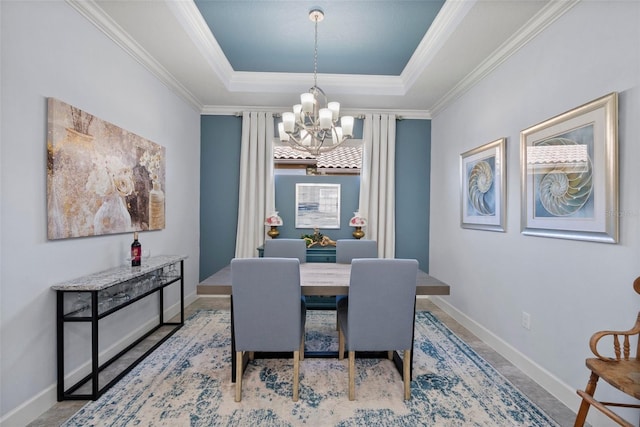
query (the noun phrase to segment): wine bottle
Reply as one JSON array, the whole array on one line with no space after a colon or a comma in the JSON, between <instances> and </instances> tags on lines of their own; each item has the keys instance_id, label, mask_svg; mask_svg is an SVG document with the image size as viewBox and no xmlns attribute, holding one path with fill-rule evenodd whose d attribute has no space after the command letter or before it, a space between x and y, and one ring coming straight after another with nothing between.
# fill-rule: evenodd
<instances>
[{"instance_id":1,"label":"wine bottle","mask_svg":"<svg viewBox=\"0 0 640 427\"><path fill-rule=\"evenodd\" d=\"M140 242L138 240L138 232L134 232L134 240L132 244L131 245L131 265L134 266L140 266L141 264L141 259L142 251Z\"/></svg>"}]
</instances>

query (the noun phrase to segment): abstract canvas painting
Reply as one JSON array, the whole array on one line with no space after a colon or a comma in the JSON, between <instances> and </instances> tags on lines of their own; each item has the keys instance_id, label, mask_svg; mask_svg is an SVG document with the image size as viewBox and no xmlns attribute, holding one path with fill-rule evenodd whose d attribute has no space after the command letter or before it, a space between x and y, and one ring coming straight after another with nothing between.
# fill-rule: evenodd
<instances>
[{"instance_id":1,"label":"abstract canvas painting","mask_svg":"<svg viewBox=\"0 0 640 427\"><path fill-rule=\"evenodd\" d=\"M47 167L47 181L48 239L60 239L161 229L165 228L165 148L73 106L53 98L48 98Z\"/></svg>"}]
</instances>

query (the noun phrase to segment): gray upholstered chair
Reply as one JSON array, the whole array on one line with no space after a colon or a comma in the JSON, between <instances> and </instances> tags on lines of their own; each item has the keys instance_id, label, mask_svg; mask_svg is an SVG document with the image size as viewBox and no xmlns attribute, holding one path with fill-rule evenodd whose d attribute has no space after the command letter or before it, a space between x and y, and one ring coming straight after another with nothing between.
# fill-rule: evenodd
<instances>
[{"instance_id":1,"label":"gray upholstered chair","mask_svg":"<svg viewBox=\"0 0 640 427\"><path fill-rule=\"evenodd\" d=\"M299 260L291 258L248 258L246 259L232 259L231 267L233 322L236 357L236 402L241 401L242 389L243 353L249 352L250 359L255 351L270 352L293 352L293 401L298 401L299 369L299 361L304 358L304 340L306 307L301 297L300 274Z\"/></svg>"},{"instance_id":2,"label":"gray upholstered chair","mask_svg":"<svg viewBox=\"0 0 640 427\"><path fill-rule=\"evenodd\" d=\"M263 257L268 258L274 257L287 258L297 258L301 264L306 262L306 241L301 239L282 238L284 239L270 239L265 241L263 248ZM302 300L306 301L305 297L301 296Z\"/></svg>"},{"instance_id":3,"label":"gray upholstered chair","mask_svg":"<svg viewBox=\"0 0 640 427\"><path fill-rule=\"evenodd\" d=\"M339 344L339 359L344 359L345 343L349 361L349 400L355 400L355 351L387 351L390 359L394 350L403 350L404 400L410 399L410 367L415 308L416 282L418 267L418 261L411 259L353 259L351 267L349 298L341 301L338 306Z\"/></svg>"},{"instance_id":4,"label":"gray upholstered chair","mask_svg":"<svg viewBox=\"0 0 640 427\"><path fill-rule=\"evenodd\" d=\"M336 242L336 263L350 264L353 259L358 258L378 258L377 242L375 240L363 239L338 239ZM348 297L345 295L336 295L336 310L338 303L343 299Z\"/></svg>"},{"instance_id":5,"label":"gray upholstered chair","mask_svg":"<svg viewBox=\"0 0 640 427\"><path fill-rule=\"evenodd\" d=\"M355 258L378 258L377 242L375 240L361 239L338 239L336 242L336 263L350 263Z\"/></svg>"},{"instance_id":6,"label":"gray upholstered chair","mask_svg":"<svg viewBox=\"0 0 640 427\"><path fill-rule=\"evenodd\" d=\"M298 258L300 263L306 262L306 244L304 239L286 239L269 239L264 242L264 250L263 255L265 258L270 257L293 258Z\"/></svg>"}]
</instances>

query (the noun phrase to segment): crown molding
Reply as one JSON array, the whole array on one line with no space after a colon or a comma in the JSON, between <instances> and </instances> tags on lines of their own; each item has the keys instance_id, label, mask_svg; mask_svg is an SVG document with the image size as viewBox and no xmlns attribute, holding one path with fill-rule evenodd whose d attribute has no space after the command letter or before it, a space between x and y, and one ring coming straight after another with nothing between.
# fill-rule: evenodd
<instances>
[{"instance_id":1,"label":"crown molding","mask_svg":"<svg viewBox=\"0 0 640 427\"><path fill-rule=\"evenodd\" d=\"M144 49L136 42L110 17L100 8L94 0L66 0L67 3L93 24L127 53L153 74L164 84L171 90L181 97L199 112L202 108L202 103L189 91L171 74Z\"/></svg>"},{"instance_id":2,"label":"crown molding","mask_svg":"<svg viewBox=\"0 0 640 427\"><path fill-rule=\"evenodd\" d=\"M208 105L203 107L201 115L224 115L241 116L243 112L247 111L256 112L266 112L279 114L290 110L290 107L274 106L221 106ZM341 112L347 115L352 115L357 118L361 118L366 114L395 114L400 120L404 119L427 120L433 118L429 110L395 110L389 109L385 110L363 109L346 109Z\"/></svg>"},{"instance_id":3,"label":"crown molding","mask_svg":"<svg viewBox=\"0 0 640 427\"><path fill-rule=\"evenodd\" d=\"M435 116L450 104L469 90L478 83L520 49L534 38L557 19L582 0L566 0L564 1L551 1L539 12L532 18L527 23L520 31L504 43L477 67L434 104L432 112Z\"/></svg>"},{"instance_id":4,"label":"crown molding","mask_svg":"<svg viewBox=\"0 0 640 427\"><path fill-rule=\"evenodd\" d=\"M181 25L183 29L203 56L214 72L228 89L234 75L234 71L220 46L212 33L193 0L183 1L175 1L167 0L165 3Z\"/></svg>"},{"instance_id":5,"label":"crown molding","mask_svg":"<svg viewBox=\"0 0 640 427\"><path fill-rule=\"evenodd\" d=\"M446 1L439 12L420 43L407 63L401 75L406 91L410 89L424 70L470 10L473 8L477 0L468 0L464 1Z\"/></svg>"},{"instance_id":6,"label":"crown molding","mask_svg":"<svg viewBox=\"0 0 640 427\"><path fill-rule=\"evenodd\" d=\"M405 94L405 86L399 76L344 75L332 74L317 74L318 86L333 94L356 94L379 95L401 96ZM298 93L302 90L306 91L313 83L313 75L306 73L267 73L245 72L235 72L227 86L231 92Z\"/></svg>"}]
</instances>

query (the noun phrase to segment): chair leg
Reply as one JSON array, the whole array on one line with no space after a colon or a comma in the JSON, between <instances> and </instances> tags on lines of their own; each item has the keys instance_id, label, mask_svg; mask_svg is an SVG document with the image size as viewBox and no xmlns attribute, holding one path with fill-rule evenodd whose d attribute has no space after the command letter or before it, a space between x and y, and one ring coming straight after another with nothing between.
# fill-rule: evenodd
<instances>
[{"instance_id":1,"label":"chair leg","mask_svg":"<svg viewBox=\"0 0 640 427\"><path fill-rule=\"evenodd\" d=\"M403 360L403 369L404 391L404 400L410 400L411 396L410 383L410 377L411 355L411 350L405 350Z\"/></svg>"},{"instance_id":2,"label":"chair leg","mask_svg":"<svg viewBox=\"0 0 640 427\"><path fill-rule=\"evenodd\" d=\"M344 359L345 341L344 333L343 333L342 329L339 329L339 352L338 357L339 361Z\"/></svg>"},{"instance_id":3,"label":"chair leg","mask_svg":"<svg viewBox=\"0 0 640 427\"><path fill-rule=\"evenodd\" d=\"M574 427L583 427L590 407L590 403L587 400L583 399L581 403L580 407L575 420ZM599 376L592 372L589 379L588 383L585 389L585 393L592 396L594 395L598 380L599 380Z\"/></svg>"},{"instance_id":4,"label":"chair leg","mask_svg":"<svg viewBox=\"0 0 640 427\"><path fill-rule=\"evenodd\" d=\"M292 400L295 402L298 401L299 395L299 371L300 363L299 365L300 357L300 351L294 351L293 356L294 369L293 376L293 396Z\"/></svg>"},{"instance_id":5,"label":"chair leg","mask_svg":"<svg viewBox=\"0 0 640 427\"><path fill-rule=\"evenodd\" d=\"M304 360L305 342L305 338L303 333L302 341L301 342L300 349L299 360L302 361Z\"/></svg>"},{"instance_id":6,"label":"chair leg","mask_svg":"<svg viewBox=\"0 0 640 427\"><path fill-rule=\"evenodd\" d=\"M243 362L243 351L236 351L236 388L235 401L240 403L242 392L242 384Z\"/></svg>"},{"instance_id":7,"label":"chair leg","mask_svg":"<svg viewBox=\"0 0 640 427\"><path fill-rule=\"evenodd\" d=\"M250 361L253 361L254 360L254 356L255 356L253 351L249 351L251 352L248 352L248 357Z\"/></svg>"},{"instance_id":8,"label":"chair leg","mask_svg":"<svg viewBox=\"0 0 640 427\"><path fill-rule=\"evenodd\" d=\"M355 400L355 351L349 351L349 388L349 400L351 401Z\"/></svg>"},{"instance_id":9,"label":"chair leg","mask_svg":"<svg viewBox=\"0 0 640 427\"><path fill-rule=\"evenodd\" d=\"M388 350L387 355L388 360L394 361L393 360L393 355L394 351L389 351Z\"/></svg>"}]
</instances>

